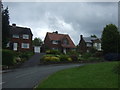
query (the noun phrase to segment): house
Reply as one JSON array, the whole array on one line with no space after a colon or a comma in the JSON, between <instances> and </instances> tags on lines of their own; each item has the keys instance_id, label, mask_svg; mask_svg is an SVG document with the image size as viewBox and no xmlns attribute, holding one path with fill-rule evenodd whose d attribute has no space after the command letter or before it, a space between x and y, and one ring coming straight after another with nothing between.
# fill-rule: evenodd
<instances>
[{"instance_id":1,"label":"house","mask_svg":"<svg viewBox=\"0 0 120 90\"><path fill-rule=\"evenodd\" d=\"M49 32L48 31L44 40L44 46L43 44L44 50L45 51L49 49L56 50L58 50L64 53L68 52L75 49L76 48L73 42L69 36L68 34L59 34L57 31L52 33Z\"/></svg>"},{"instance_id":2,"label":"house","mask_svg":"<svg viewBox=\"0 0 120 90\"><path fill-rule=\"evenodd\" d=\"M16 26L16 24L12 24L11 26L10 24L10 40L7 46L10 48L8 49L11 49L15 51L32 51L33 50L32 43L32 37L33 35L30 28Z\"/></svg>"},{"instance_id":3,"label":"house","mask_svg":"<svg viewBox=\"0 0 120 90\"><path fill-rule=\"evenodd\" d=\"M78 47L79 50L78 51L82 53L89 52L92 47L94 47L96 50L101 51L101 40L99 38L93 37L83 37L83 35L80 35L80 41Z\"/></svg>"}]
</instances>

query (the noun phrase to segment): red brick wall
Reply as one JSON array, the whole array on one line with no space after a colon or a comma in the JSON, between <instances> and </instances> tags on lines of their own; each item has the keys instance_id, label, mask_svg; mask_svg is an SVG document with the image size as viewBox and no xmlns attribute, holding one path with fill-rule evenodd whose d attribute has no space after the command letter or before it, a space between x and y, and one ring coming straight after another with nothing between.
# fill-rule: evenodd
<instances>
[{"instance_id":1,"label":"red brick wall","mask_svg":"<svg viewBox=\"0 0 120 90\"><path fill-rule=\"evenodd\" d=\"M32 51L33 50L32 43L32 37L33 36L29 35L29 39L24 39L23 40L22 35L18 36L21 38L11 38L10 42L11 41L13 43L18 43L18 51ZM29 48L22 48L22 43L29 43Z\"/></svg>"}]
</instances>

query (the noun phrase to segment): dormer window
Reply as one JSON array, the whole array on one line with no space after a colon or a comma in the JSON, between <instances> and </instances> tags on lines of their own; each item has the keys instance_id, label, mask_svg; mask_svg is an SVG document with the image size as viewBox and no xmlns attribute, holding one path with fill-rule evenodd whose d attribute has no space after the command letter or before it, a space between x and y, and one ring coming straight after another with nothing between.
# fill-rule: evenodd
<instances>
[{"instance_id":1,"label":"dormer window","mask_svg":"<svg viewBox=\"0 0 120 90\"><path fill-rule=\"evenodd\" d=\"M14 38L19 38L19 35L14 34L13 37Z\"/></svg>"},{"instance_id":2,"label":"dormer window","mask_svg":"<svg viewBox=\"0 0 120 90\"><path fill-rule=\"evenodd\" d=\"M59 41L58 40L54 40L53 39L52 44L58 44Z\"/></svg>"},{"instance_id":3,"label":"dormer window","mask_svg":"<svg viewBox=\"0 0 120 90\"><path fill-rule=\"evenodd\" d=\"M25 34L23 34L23 39L29 39L29 35Z\"/></svg>"},{"instance_id":4,"label":"dormer window","mask_svg":"<svg viewBox=\"0 0 120 90\"><path fill-rule=\"evenodd\" d=\"M63 44L68 45L69 44L67 39L64 39L63 42Z\"/></svg>"}]
</instances>

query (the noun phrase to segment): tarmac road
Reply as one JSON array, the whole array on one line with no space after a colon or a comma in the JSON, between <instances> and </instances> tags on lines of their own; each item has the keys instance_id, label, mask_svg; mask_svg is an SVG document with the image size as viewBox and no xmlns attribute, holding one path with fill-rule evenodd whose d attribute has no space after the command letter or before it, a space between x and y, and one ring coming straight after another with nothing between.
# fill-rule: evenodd
<instances>
[{"instance_id":1,"label":"tarmac road","mask_svg":"<svg viewBox=\"0 0 120 90\"><path fill-rule=\"evenodd\" d=\"M41 81L43 80L53 73L60 70L73 67L77 67L82 65L84 64L59 64L59 65L57 64L55 65L51 65L39 66L41 65L37 66L30 67L24 68L15 69L11 72L5 73L2 74L2 87L5 88L34 88L39 82L43 82Z\"/></svg>"}]
</instances>

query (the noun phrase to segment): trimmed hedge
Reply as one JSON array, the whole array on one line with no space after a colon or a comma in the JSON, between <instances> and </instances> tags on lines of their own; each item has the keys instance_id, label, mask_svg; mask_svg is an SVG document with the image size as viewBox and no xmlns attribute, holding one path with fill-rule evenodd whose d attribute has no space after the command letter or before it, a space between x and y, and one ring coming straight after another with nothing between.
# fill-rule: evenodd
<instances>
[{"instance_id":1,"label":"trimmed hedge","mask_svg":"<svg viewBox=\"0 0 120 90\"><path fill-rule=\"evenodd\" d=\"M15 53L13 51L9 50L2 50L2 65L6 65L9 66L14 65L15 61L14 63Z\"/></svg>"}]
</instances>

